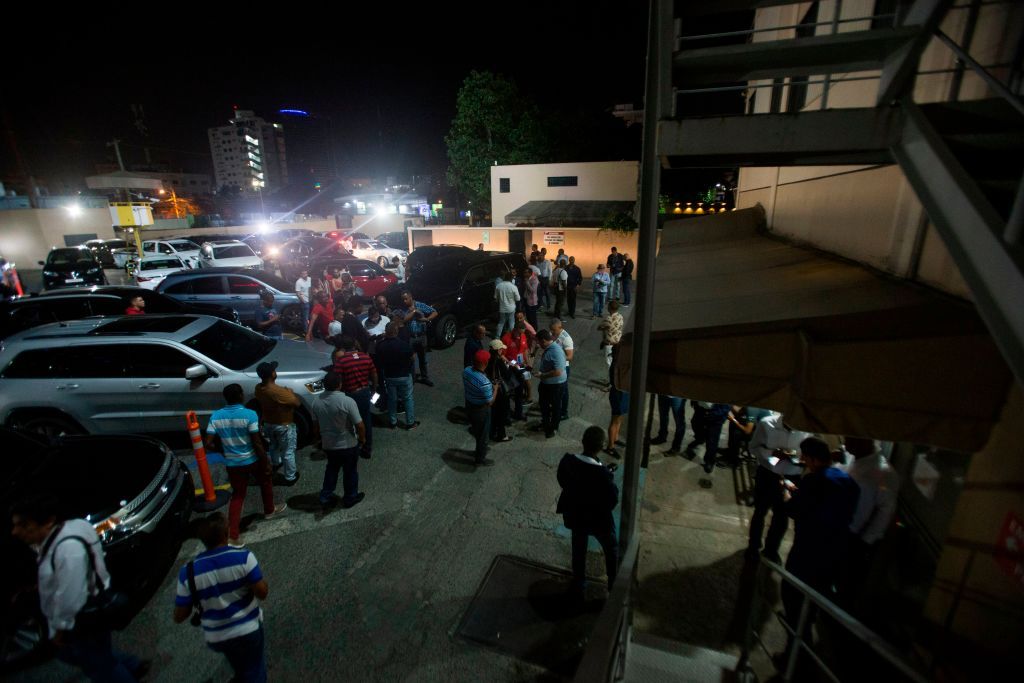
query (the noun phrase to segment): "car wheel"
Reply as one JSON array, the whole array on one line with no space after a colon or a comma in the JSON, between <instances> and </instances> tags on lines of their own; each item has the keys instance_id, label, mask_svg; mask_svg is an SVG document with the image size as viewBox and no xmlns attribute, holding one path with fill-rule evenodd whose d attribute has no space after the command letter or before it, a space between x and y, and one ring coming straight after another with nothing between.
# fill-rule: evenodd
<instances>
[{"instance_id":1,"label":"car wheel","mask_svg":"<svg viewBox=\"0 0 1024 683\"><path fill-rule=\"evenodd\" d=\"M51 415L32 417L19 421L17 426L28 432L39 435L52 442L66 435L75 435L84 433L81 427L72 420L61 416Z\"/></svg>"},{"instance_id":2,"label":"car wheel","mask_svg":"<svg viewBox=\"0 0 1024 683\"><path fill-rule=\"evenodd\" d=\"M386 268L390 266L389 262L386 257L380 255L377 259L377 264L382 268Z\"/></svg>"},{"instance_id":3,"label":"car wheel","mask_svg":"<svg viewBox=\"0 0 1024 683\"><path fill-rule=\"evenodd\" d=\"M458 327L456 319L454 315L448 314L439 319L434 328L434 338L436 348L449 348L454 342L458 331Z\"/></svg>"},{"instance_id":4,"label":"car wheel","mask_svg":"<svg viewBox=\"0 0 1024 683\"><path fill-rule=\"evenodd\" d=\"M300 305L291 305L285 307L281 313L282 322L285 329L291 331L299 333L304 332L302 316L302 310Z\"/></svg>"}]
</instances>

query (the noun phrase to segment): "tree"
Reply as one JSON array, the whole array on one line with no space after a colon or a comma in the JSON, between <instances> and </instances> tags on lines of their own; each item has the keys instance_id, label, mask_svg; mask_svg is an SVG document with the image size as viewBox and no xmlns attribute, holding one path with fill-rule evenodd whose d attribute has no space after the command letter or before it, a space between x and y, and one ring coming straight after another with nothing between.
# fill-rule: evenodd
<instances>
[{"instance_id":1,"label":"tree","mask_svg":"<svg viewBox=\"0 0 1024 683\"><path fill-rule=\"evenodd\" d=\"M450 185L472 202L474 214L490 210L490 167L496 162L503 165L514 164L543 163L550 158L551 142L548 126L535 105L521 93L513 82L499 75L473 70L465 79L457 95L456 114L445 140L449 162L447 178Z\"/></svg>"}]
</instances>

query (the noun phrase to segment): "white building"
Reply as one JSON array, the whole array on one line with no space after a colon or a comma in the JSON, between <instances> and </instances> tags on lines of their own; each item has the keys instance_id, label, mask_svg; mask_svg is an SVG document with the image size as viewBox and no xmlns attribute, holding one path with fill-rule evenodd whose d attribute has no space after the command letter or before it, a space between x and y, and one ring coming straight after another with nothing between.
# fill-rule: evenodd
<instances>
[{"instance_id":1,"label":"white building","mask_svg":"<svg viewBox=\"0 0 1024 683\"><path fill-rule=\"evenodd\" d=\"M235 110L233 119L225 126L210 128L208 132L217 189L226 185L236 187L245 192L269 192L279 189L288 183L283 125L276 123L270 123L247 110Z\"/></svg>"},{"instance_id":2,"label":"white building","mask_svg":"<svg viewBox=\"0 0 1024 683\"><path fill-rule=\"evenodd\" d=\"M639 164L637 161L595 162L513 165L491 166L491 202L492 226L497 227L517 224L515 220L507 220L513 213L530 202L589 202L593 207L593 202L637 202ZM551 223L554 228L560 223Z\"/></svg>"}]
</instances>

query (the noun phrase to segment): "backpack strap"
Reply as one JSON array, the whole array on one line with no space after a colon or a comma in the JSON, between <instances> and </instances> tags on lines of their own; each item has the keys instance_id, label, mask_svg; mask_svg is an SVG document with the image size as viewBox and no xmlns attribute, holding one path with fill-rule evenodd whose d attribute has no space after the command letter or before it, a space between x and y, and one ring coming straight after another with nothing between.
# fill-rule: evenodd
<instances>
[{"instance_id":1,"label":"backpack strap","mask_svg":"<svg viewBox=\"0 0 1024 683\"><path fill-rule=\"evenodd\" d=\"M51 572L55 572L55 556L58 547L65 542L70 540L74 540L82 544L85 549L88 560L88 570L94 580L94 587L98 592L102 592L104 588L96 570L96 564L95 559L91 545L86 539L76 535L70 535L55 542L50 556Z\"/></svg>"}]
</instances>

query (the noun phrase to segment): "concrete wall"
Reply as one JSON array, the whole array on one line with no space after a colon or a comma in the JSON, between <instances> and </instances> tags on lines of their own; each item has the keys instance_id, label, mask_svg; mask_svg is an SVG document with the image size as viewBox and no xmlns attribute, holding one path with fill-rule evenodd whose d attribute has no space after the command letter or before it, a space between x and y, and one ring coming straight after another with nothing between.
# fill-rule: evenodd
<instances>
[{"instance_id":1,"label":"concrete wall","mask_svg":"<svg viewBox=\"0 0 1024 683\"><path fill-rule=\"evenodd\" d=\"M98 239L109 239L115 237L109 209L82 209L79 215L73 216L65 209L33 209L0 211L0 256L23 267L35 267L37 261L44 260L52 247L65 245L65 235L95 234Z\"/></svg>"},{"instance_id":2,"label":"concrete wall","mask_svg":"<svg viewBox=\"0 0 1024 683\"><path fill-rule=\"evenodd\" d=\"M608 162L595 162L491 166L491 202L492 226L506 226L505 216L530 201L551 200L608 200L636 201L638 194L638 181L639 165L637 161L612 161ZM547 187L548 176L578 176L578 185L574 187ZM510 193L500 193L500 178L510 178Z\"/></svg>"}]
</instances>

